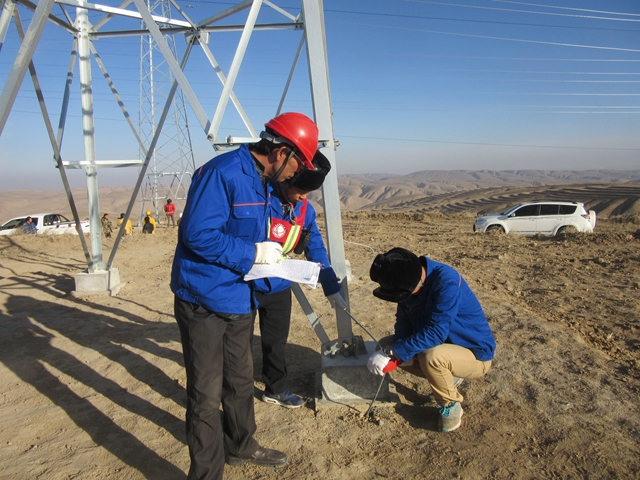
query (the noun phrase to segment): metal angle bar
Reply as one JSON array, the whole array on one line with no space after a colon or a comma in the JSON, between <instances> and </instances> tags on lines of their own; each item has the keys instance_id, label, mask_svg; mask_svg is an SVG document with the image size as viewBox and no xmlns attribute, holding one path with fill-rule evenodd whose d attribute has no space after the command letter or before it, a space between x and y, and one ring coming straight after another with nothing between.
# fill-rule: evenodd
<instances>
[{"instance_id":1,"label":"metal angle bar","mask_svg":"<svg viewBox=\"0 0 640 480\"><path fill-rule=\"evenodd\" d=\"M67 115L70 96L70 91L73 80L73 74L75 62L77 58L77 49L78 41L75 36L72 43L72 48L67 73L67 78L64 91L63 98L58 126L58 132L57 139L58 149L62 149L62 144Z\"/></svg>"},{"instance_id":2,"label":"metal angle bar","mask_svg":"<svg viewBox=\"0 0 640 480\"><path fill-rule=\"evenodd\" d=\"M106 15L99 21L93 24L93 26L94 30L98 30L108 22L113 19L115 15L112 13L110 13ZM117 7L120 9L125 9L128 5L132 3L133 0L125 0Z\"/></svg>"},{"instance_id":3,"label":"metal angle bar","mask_svg":"<svg viewBox=\"0 0 640 480\"><path fill-rule=\"evenodd\" d=\"M243 137L227 136L224 142L214 143L214 145L222 146L227 145L232 145L250 143L256 143L260 141L260 137L256 136L252 137Z\"/></svg>"},{"instance_id":4,"label":"metal angle bar","mask_svg":"<svg viewBox=\"0 0 640 480\"><path fill-rule=\"evenodd\" d=\"M252 27L254 31L288 30L289 29L302 29L305 25L301 22L294 23L274 23L256 24ZM199 31L214 32L227 32L242 31L245 27L245 25L225 25L223 26L209 26L201 27Z\"/></svg>"},{"instance_id":5,"label":"metal angle bar","mask_svg":"<svg viewBox=\"0 0 640 480\"><path fill-rule=\"evenodd\" d=\"M92 32L92 37L97 38L124 37L149 35L148 29L132 29L130 30L118 30L98 32ZM300 22L296 23L287 23L265 24L255 25L253 31L270 31L279 30L302 29L304 24ZM244 30L244 25L227 25L223 26L218 26L202 27L197 30L201 32L236 32ZM191 27L168 27L159 29L165 35L172 35L188 33L195 30Z\"/></svg>"},{"instance_id":6,"label":"metal angle bar","mask_svg":"<svg viewBox=\"0 0 640 480\"><path fill-rule=\"evenodd\" d=\"M5 39L9 25L15 9L16 3L14 0L8 0L4 1L3 0L2 13L0 16L0 52Z\"/></svg>"},{"instance_id":7,"label":"metal angle bar","mask_svg":"<svg viewBox=\"0 0 640 480\"><path fill-rule=\"evenodd\" d=\"M298 60L305 42L305 36L303 35L299 44L298 49L294 58L292 66L284 88L279 105L277 110L276 115L279 115L282 109L294 73L297 66Z\"/></svg>"},{"instance_id":8,"label":"metal angle bar","mask_svg":"<svg viewBox=\"0 0 640 480\"><path fill-rule=\"evenodd\" d=\"M332 166L322 186L327 237L327 245L331 264L341 281L341 294L348 304L348 286L342 227L335 155L335 143L332 119L331 103L322 0L302 0L309 71L315 120L319 130L319 138L327 140L326 147L322 149ZM336 313L338 332L339 337L352 337L352 325L350 320L343 310L337 309Z\"/></svg>"},{"instance_id":9,"label":"metal angle bar","mask_svg":"<svg viewBox=\"0 0 640 480\"><path fill-rule=\"evenodd\" d=\"M134 135L137 140L142 151L146 155L146 149L142 140L139 135L133 122L112 80L93 43L91 41L90 46L93 56L102 72L104 77L120 108Z\"/></svg>"},{"instance_id":10,"label":"metal angle bar","mask_svg":"<svg viewBox=\"0 0 640 480\"><path fill-rule=\"evenodd\" d=\"M6 83L0 96L0 135L1 135L16 97L22 83L23 79L47 20L50 11L54 3L54 0L41 0L38 4L17 54L11 71L7 77Z\"/></svg>"},{"instance_id":11,"label":"metal angle bar","mask_svg":"<svg viewBox=\"0 0 640 480\"><path fill-rule=\"evenodd\" d=\"M126 210L125 216L117 235L111 253L107 262L107 268L110 269L114 259L128 219L133 208L134 203L146 174L147 169L159 138L179 84L177 78L173 82L172 86L168 94L164 109L160 117L153 137L146 154L143 166L140 170L137 182L133 190L132 195ZM193 36L187 43L187 47L179 68L181 72L185 67L193 46L195 39Z\"/></svg>"},{"instance_id":12,"label":"metal angle bar","mask_svg":"<svg viewBox=\"0 0 640 480\"><path fill-rule=\"evenodd\" d=\"M62 167L61 169L62 161L61 156L50 119L43 94L33 61L29 61L29 69L31 77L43 118L53 151L55 160L58 166L71 211L78 230L78 234L88 266L91 264L91 258L87 244L83 233L81 224L76 206L71 190L66 173ZM21 42L24 38L24 32L18 11L15 10L15 19L16 29Z\"/></svg>"},{"instance_id":13,"label":"metal angle bar","mask_svg":"<svg viewBox=\"0 0 640 480\"><path fill-rule=\"evenodd\" d=\"M235 93L231 90L230 97L232 102L249 132L253 137L257 137L257 134ZM200 43L200 45L215 71L223 86L224 86L227 80L219 65L208 46L207 44Z\"/></svg>"},{"instance_id":14,"label":"metal angle bar","mask_svg":"<svg viewBox=\"0 0 640 480\"><path fill-rule=\"evenodd\" d=\"M90 10L132 18L138 19L142 19L141 11L136 12L124 9L107 6L98 4L86 3L82 1L70 0L56 0L57 3L74 7L84 8ZM160 23L185 27L192 27L189 23L184 21L171 19L172 18L151 15L154 21Z\"/></svg>"},{"instance_id":15,"label":"metal angle bar","mask_svg":"<svg viewBox=\"0 0 640 480\"><path fill-rule=\"evenodd\" d=\"M175 0L170 0L171 5L185 18L185 20L189 22L191 26L196 30L197 26L195 22L191 20L184 10L179 6Z\"/></svg>"},{"instance_id":16,"label":"metal angle bar","mask_svg":"<svg viewBox=\"0 0 640 480\"><path fill-rule=\"evenodd\" d=\"M208 132L210 128L210 123L206 114L180 66L177 62L161 33L159 28L152 19L143 0L134 0L135 4L141 12L145 23L150 33L156 42L164 58L190 104L204 131ZM192 43L188 42L187 49L191 49Z\"/></svg>"},{"instance_id":17,"label":"metal angle bar","mask_svg":"<svg viewBox=\"0 0 640 480\"><path fill-rule=\"evenodd\" d=\"M143 161L139 159L133 160L97 160L93 162L83 161L71 162L73 161L63 161L62 164L66 169L80 169L84 168L89 165L93 165L97 168L101 168L105 167L114 168L135 166L139 166L143 165Z\"/></svg>"},{"instance_id":18,"label":"metal angle bar","mask_svg":"<svg viewBox=\"0 0 640 480\"><path fill-rule=\"evenodd\" d=\"M274 10L280 13L293 21L297 21L297 17L287 12L283 9L274 4L268 0L263 0L265 5L269 6L270 7Z\"/></svg>"},{"instance_id":19,"label":"metal angle bar","mask_svg":"<svg viewBox=\"0 0 640 480\"><path fill-rule=\"evenodd\" d=\"M134 37L149 36L150 34L149 29L134 29L130 30L124 30L96 32L92 33L92 38L100 39L105 38L113 38ZM181 27L177 28L160 28L161 35L175 35L190 32L194 29L187 27Z\"/></svg>"},{"instance_id":20,"label":"metal angle bar","mask_svg":"<svg viewBox=\"0 0 640 480\"><path fill-rule=\"evenodd\" d=\"M198 28L213 23L217 22L234 14L249 7L253 2L253 0L246 0L238 4L203 20L198 23Z\"/></svg>"},{"instance_id":21,"label":"metal angle bar","mask_svg":"<svg viewBox=\"0 0 640 480\"><path fill-rule=\"evenodd\" d=\"M262 0L254 0L253 4L248 15L243 32L239 41L227 78L222 91L212 120L206 137L211 141L218 141L218 130L223 118L229 98L231 92L234 86L247 47L262 4Z\"/></svg>"},{"instance_id":22,"label":"metal angle bar","mask_svg":"<svg viewBox=\"0 0 640 480\"><path fill-rule=\"evenodd\" d=\"M330 343L330 339L319 321L319 319L298 283L292 282L291 284L291 288L298 302L303 310L322 345Z\"/></svg>"},{"instance_id":23,"label":"metal angle bar","mask_svg":"<svg viewBox=\"0 0 640 480\"><path fill-rule=\"evenodd\" d=\"M52 22L66 30L71 33L76 33L77 29L73 25L62 20L53 14L49 13L48 16L48 20ZM37 5L33 3L28 0L17 0L17 3L32 11L36 11Z\"/></svg>"},{"instance_id":24,"label":"metal angle bar","mask_svg":"<svg viewBox=\"0 0 640 480\"><path fill-rule=\"evenodd\" d=\"M76 8L76 24L78 28L78 52L80 87L80 96L84 152L84 159L91 164L85 168L87 187L87 193L89 213L92 260L87 270L91 273L106 270L103 258L97 169L93 164L96 159L95 134L92 82L90 42L89 36L91 27L88 16L88 10L83 8Z\"/></svg>"},{"instance_id":25,"label":"metal angle bar","mask_svg":"<svg viewBox=\"0 0 640 480\"><path fill-rule=\"evenodd\" d=\"M58 6L65 17L68 23L71 25L74 23L70 15L64 7L65 6L59 5Z\"/></svg>"}]
</instances>

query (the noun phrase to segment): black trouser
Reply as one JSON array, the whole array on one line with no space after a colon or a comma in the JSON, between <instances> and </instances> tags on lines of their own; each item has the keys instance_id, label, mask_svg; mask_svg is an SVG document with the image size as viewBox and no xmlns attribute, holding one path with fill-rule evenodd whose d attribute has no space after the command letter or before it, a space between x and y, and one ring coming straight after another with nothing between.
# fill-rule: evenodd
<instances>
[{"instance_id":1,"label":"black trouser","mask_svg":"<svg viewBox=\"0 0 640 480\"><path fill-rule=\"evenodd\" d=\"M175 297L174 312L180 331L187 378L187 392L186 431L191 463L188 480L222 479L225 462L225 450L232 455L250 457L260 446L253 437L255 431L253 366L250 343L255 314L229 314L212 312L202 307ZM221 402L223 410L219 410Z\"/></svg>"},{"instance_id":2,"label":"black trouser","mask_svg":"<svg viewBox=\"0 0 640 480\"><path fill-rule=\"evenodd\" d=\"M292 300L291 299L291 288L269 295L257 293L260 330L262 347L262 376L265 383L265 389L268 394L278 394L286 391L286 381L287 371L285 357L285 352L290 326Z\"/></svg>"}]
</instances>

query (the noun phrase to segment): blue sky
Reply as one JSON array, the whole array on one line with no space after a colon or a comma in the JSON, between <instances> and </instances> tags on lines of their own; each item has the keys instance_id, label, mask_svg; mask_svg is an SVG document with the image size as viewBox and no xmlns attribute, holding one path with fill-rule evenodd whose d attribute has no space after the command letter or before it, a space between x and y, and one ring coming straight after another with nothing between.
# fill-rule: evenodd
<instances>
[{"instance_id":1,"label":"blue sky","mask_svg":"<svg viewBox=\"0 0 640 480\"><path fill-rule=\"evenodd\" d=\"M640 169L640 3L636 0L536 0L528 1L466 0L438 1L404 0L324 0L324 6L335 137L341 142L336 154L337 173L408 173L424 170L525 170ZM0 156L3 166L0 190L32 188L61 188L62 184L53 166L51 149L30 80L26 77L0 140ZM256 129L275 114L300 37L300 31L255 32L234 89ZM138 158L136 142L106 86L97 65L93 68L98 160ZM33 58L55 129L57 125L71 42L70 34L48 24ZM95 44L131 114L137 119L139 101L140 49L138 38L99 39ZM221 87L201 51L192 53L185 72L211 119ZM312 114L306 59L302 56L283 109ZM80 112L76 82L62 150L64 160L82 159ZM239 34L235 33L212 33L210 46L224 72L228 71ZM231 6L236 2L177 0L189 16L198 21ZM197 166L215 155L193 114L188 117ZM0 52L0 83L4 85L19 44L13 25ZM100 186L133 184L137 176L135 169L100 169ZM219 134L246 136L237 112L229 105ZM296 15L301 7L295 0L274 3ZM84 186L83 171L68 172L74 186ZM263 9L259 21L281 20L268 8ZM247 11L230 18L226 23L243 23ZM22 21L28 26L29 13L20 8ZM180 57L185 42L177 38L177 50ZM115 6L120 2L108 1L101 3Z\"/></svg>"}]
</instances>

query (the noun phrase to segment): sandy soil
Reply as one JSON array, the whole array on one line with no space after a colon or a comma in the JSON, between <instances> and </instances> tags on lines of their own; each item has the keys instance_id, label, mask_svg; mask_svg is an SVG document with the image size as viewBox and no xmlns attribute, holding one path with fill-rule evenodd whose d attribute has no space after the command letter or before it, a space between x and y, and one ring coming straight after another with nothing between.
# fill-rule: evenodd
<instances>
[{"instance_id":1,"label":"sandy soil","mask_svg":"<svg viewBox=\"0 0 640 480\"><path fill-rule=\"evenodd\" d=\"M374 254L399 245L456 266L475 290L489 318L499 346L493 369L483 379L464 382L465 410L462 429L450 434L437 433L437 413L426 382L399 371L390 376L401 401L394 407L375 407L373 420L362 417L363 408L333 407L314 410L314 378L320 364L320 343L296 304L289 348L290 388L309 399L305 407L291 411L259 401L262 383L256 375L257 439L264 445L286 451L291 460L284 468L226 467L227 479L525 478L636 478L640 469L640 240L635 235L638 225L600 221L594 234L554 238L472 234L472 216L357 212L343 214L345 246L356 280L350 284L351 312L378 338L392 331L394 306L374 298L367 270ZM0 426L0 476L5 479L185 479L188 460L184 431L185 384L178 330L172 316L172 296L167 284L177 231L161 228L156 235L138 235L124 239L114 261L125 284L118 296L73 296L74 275L86 267L77 237L0 237ZM334 315L319 289L306 291L330 337L336 337ZM259 351L254 347L256 369L260 364ZM354 324L354 333L369 338ZM104 242L106 257L112 243Z\"/></svg>"}]
</instances>

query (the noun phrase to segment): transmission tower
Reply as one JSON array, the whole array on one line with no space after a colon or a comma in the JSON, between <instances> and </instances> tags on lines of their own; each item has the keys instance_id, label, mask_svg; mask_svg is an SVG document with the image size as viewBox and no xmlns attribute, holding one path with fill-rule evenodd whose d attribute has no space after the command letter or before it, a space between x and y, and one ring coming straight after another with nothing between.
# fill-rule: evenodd
<instances>
[{"instance_id":1,"label":"transmission tower","mask_svg":"<svg viewBox=\"0 0 640 480\"><path fill-rule=\"evenodd\" d=\"M145 179L139 194L140 222L144 216L144 212L151 210L159 224L162 218L161 213L166 199L171 198L179 212L183 209L195 164L184 97L182 92L179 88L173 99L172 106L150 160ZM156 132L159 117L167 100L174 78L169 67L152 35L141 36L140 47L140 81L139 134L145 146L149 145ZM163 18L171 18L170 0L147 0L146 4L150 13ZM164 35L172 54L177 57L174 35ZM145 159L146 152L139 150L140 158Z\"/></svg>"}]
</instances>

